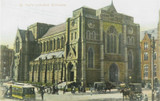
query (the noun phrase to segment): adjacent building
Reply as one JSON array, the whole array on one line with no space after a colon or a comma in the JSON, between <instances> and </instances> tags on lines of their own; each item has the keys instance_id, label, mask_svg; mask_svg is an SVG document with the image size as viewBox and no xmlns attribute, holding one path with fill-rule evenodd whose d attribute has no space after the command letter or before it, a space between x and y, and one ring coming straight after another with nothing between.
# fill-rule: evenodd
<instances>
[{"instance_id":1,"label":"adjacent building","mask_svg":"<svg viewBox=\"0 0 160 101\"><path fill-rule=\"evenodd\" d=\"M141 44L141 76L143 81L146 82L151 82L152 76L153 60L154 59L154 76L157 77L158 77L158 72L159 74L158 69L159 71L158 66L157 51L158 53L157 47L155 47L154 52L154 58L153 56L153 36L152 34L148 34L148 32L146 31L143 39L140 44ZM158 41L156 36L155 42L155 46L157 46L157 43Z\"/></svg>"},{"instance_id":2,"label":"adjacent building","mask_svg":"<svg viewBox=\"0 0 160 101\"><path fill-rule=\"evenodd\" d=\"M36 25L30 29L25 30L22 36L19 28L15 39L19 38L20 41L16 41L15 42L15 52L18 46L18 50L16 53L16 68L18 80L23 80L22 78L29 77L29 81L36 82L51 83L55 83L68 82L66 83L74 82L78 82L83 85L90 84L97 81L102 81L104 82L109 81L114 83L123 82L141 82L140 59L140 26L134 23L134 18L130 16L118 13L112 3L111 5L101 8L97 10L90 8L86 7L82 7L78 9L73 11L73 16L67 19L64 23L57 25L50 25L44 24L44 26L40 28ZM36 44L30 43L28 45L26 41L30 42L34 42ZM24 34L26 36L22 40ZM16 42L20 42L20 45L16 43ZM34 33L34 28L37 28ZM40 33L37 31L41 29ZM27 35L29 39L25 38ZM44 29L47 25L46 30Z\"/></svg>"},{"instance_id":3,"label":"adjacent building","mask_svg":"<svg viewBox=\"0 0 160 101\"><path fill-rule=\"evenodd\" d=\"M12 77L12 67L13 63L14 53L13 49L9 49L7 45L0 45L0 79L2 80L3 78L3 80L8 78L8 79Z\"/></svg>"},{"instance_id":4,"label":"adjacent building","mask_svg":"<svg viewBox=\"0 0 160 101\"><path fill-rule=\"evenodd\" d=\"M142 81L146 83L147 82L151 82L152 76L152 69L153 67L154 78L157 82L157 79L159 82L160 78L160 17L159 19L158 28L153 29L144 31L141 34L143 35L144 33L144 36L140 44L141 48L141 75ZM154 48L154 53L153 50L153 46ZM154 40L153 42L153 38L154 36ZM153 66L153 62L154 60L154 64Z\"/></svg>"}]
</instances>

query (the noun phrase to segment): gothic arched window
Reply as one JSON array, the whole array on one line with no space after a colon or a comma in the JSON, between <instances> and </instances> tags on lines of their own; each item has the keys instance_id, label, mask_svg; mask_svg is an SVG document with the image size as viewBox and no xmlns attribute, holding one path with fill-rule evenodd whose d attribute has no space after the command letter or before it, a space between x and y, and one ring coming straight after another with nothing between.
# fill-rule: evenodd
<instances>
[{"instance_id":1,"label":"gothic arched window","mask_svg":"<svg viewBox=\"0 0 160 101\"><path fill-rule=\"evenodd\" d=\"M116 35L115 37L114 35L114 53L116 53L117 45Z\"/></svg>"},{"instance_id":2,"label":"gothic arched window","mask_svg":"<svg viewBox=\"0 0 160 101\"><path fill-rule=\"evenodd\" d=\"M55 44L56 42L54 38L53 45L53 50L55 50Z\"/></svg>"},{"instance_id":3,"label":"gothic arched window","mask_svg":"<svg viewBox=\"0 0 160 101\"><path fill-rule=\"evenodd\" d=\"M132 64L134 63L132 63L133 61L132 57L132 53L130 51L128 54L128 69L132 69Z\"/></svg>"},{"instance_id":4,"label":"gothic arched window","mask_svg":"<svg viewBox=\"0 0 160 101\"><path fill-rule=\"evenodd\" d=\"M113 51L113 36L111 36L111 44L110 42L111 46L111 54Z\"/></svg>"},{"instance_id":5,"label":"gothic arched window","mask_svg":"<svg viewBox=\"0 0 160 101\"><path fill-rule=\"evenodd\" d=\"M19 52L20 48L20 42L18 37L16 40L16 52Z\"/></svg>"},{"instance_id":6,"label":"gothic arched window","mask_svg":"<svg viewBox=\"0 0 160 101\"><path fill-rule=\"evenodd\" d=\"M73 40L73 33L71 33L71 40Z\"/></svg>"},{"instance_id":7,"label":"gothic arched window","mask_svg":"<svg viewBox=\"0 0 160 101\"><path fill-rule=\"evenodd\" d=\"M110 48L110 37L111 36L107 35L107 51L109 54L110 50L109 52Z\"/></svg>"},{"instance_id":8,"label":"gothic arched window","mask_svg":"<svg viewBox=\"0 0 160 101\"><path fill-rule=\"evenodd\" d=\"M88 51L88 66L89 68L93 68L93 57L94 53L93 55L93 49L91 47Z\"/></svg>"},{"instance_id":9,"label":"gothic arched window","mask_svg":"<svg viewBox=\"0 0 160 101\"><path fill-rule=\"evenodd\" d=\"M121 43L122 37L120 33L119 38L119 55L121 52Z\"/></svg>"},{"instance_id":10,"label":"gothic arched window","mask_svg":"<svg viewBox=\"0 0 160 101\"><path fill-rule=\"evenodd\" d=\"M75 31L75 40L77 37L77 33Z\"/></svg>"}]
</instances>

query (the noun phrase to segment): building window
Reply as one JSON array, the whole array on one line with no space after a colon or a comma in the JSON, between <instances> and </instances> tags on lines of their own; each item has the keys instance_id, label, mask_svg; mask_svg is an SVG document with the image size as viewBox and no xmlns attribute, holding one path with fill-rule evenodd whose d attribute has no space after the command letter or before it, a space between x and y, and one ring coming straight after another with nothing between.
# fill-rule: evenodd
<instances>
[{"instance_id":1,"label":"building window","mask_svg":"<svg viewBox=\"0 0 160 101\"><path fill-rule=\"evenodd\" d=\"M47 40L47 51L49 51L49 42Z\"/></svg>"},{"instance_id":2,"label":"building window","mask_svg":"<svg viewBox=\"0 0 160 101\"><path fill-rule=\"evenodd\" d=\"M56 42L54 38L53 45L53 50L55 50L55 44Z\"/></svg>"},{"instance_id":3,"label":"building window","mask_svg":"<svg viewBox=\"0 0 160 101\"><path fill-rule=\"evenodd\" d=\"M43 52L43 46L41 42L40 45L40 51Z\"/></svg>"},{"instance_id":4,"label":"building window","mask_svg":"<svg viewBox=\"0 0 160 101\"><path fill-rule=\"evenodd\" d=\"M113 51L113 36L111 36L111 44L110 42L111 46L111 54Z\"/></svg>"},{"instance_id":5,"label":"building window","mask_svg":"<svg viewBox=\"0 0 160 101\"><path fill-rule=\"evenodd\" d=\"M148 60L148 52L144 52L144 60Z\"/></svg>"},{"instance_id":6,"label":"building window","mask_svg":"<svg viewBox=\"0 0 160 101\"><path fill-rule=\"evenodd\" d=\"M93 39L93 33L90 33L90 39Z\"/></svg>"},{"instance_id":7,"label":"building window","mask_svg":"<svg viewBox=\"0 0 160 101\"><path fill-rule=\"evenodd\" d=\"M121 43L122 37L120 33L119 38L119 55L121 52Z\"/></svg>"},{"instance_id":8,"label":"building window","mask_svg":"<svg viewBox=\"0 0 160 101\"><path fill-rule=\"evenodd\" d=\"M60 41L58 37L57 42L57 49L61 48L60 47Z\"/></svg>"},{"instance_id":9,"label":"building window","mask_svg":"<svg viewBox=\"0 0 160 101\"><path fill-rule=\"evenodd\" d=\"M154 65L154 77L158 76L157 75L156 73L157 67L158 66Z\"/></svg>"},{"instance_id":10,"label":"building window","mask_svg":"<svg viewBox=\"0 0 160 101\"><path fill-rule=\"evenodd\" d=\"M88 66L89 68L93 68L93 57L94 53L93 55L93 49L91 47L88 51Z\"/></svg>"},{"instance_id":11,"label":"building window","mask_svg":"<svg viewBox=\"0 0 160 101\"><path fill-rule=\"evenodd\" d=\"M154 54L154 60L156 60L157 55L155 51Z\"/></svg>"},{"instance_id":12,"label":"building window","mask_svg":"<svg viewBox=\"0 0 160 101\"><path fill-rule=\"evenodd\" d=\"M129 40L130 40L128 36L127 40L128 38L128 44L130 44Z\"/></svg>"},{"instance_id":13,"label":"building window","mask_svg":"<svg viewBox=\"0 0 160 101\"><path fill-rule=\"evenodd\" d=\"M107 52L110 53L117 53L117 32L114 26L111 26L107 32Z\"/></svg>"},{"instance_id":14,"label":"building window","mask_svg":"<svg viewBox=\"0 0 160 101\"><path fill-rule=\"evenodd\" d=\"M94 39L96 39L96 35L95 31L92 32L93 38Z\"/></svg>"},{"instance_id":15,"label":"building window","mask_svg":"<svg viewBox=\"0 0 160 101\"><path fill-rule=\"evenodd\" d=\"M64 48L64 40L62 36L61 41L61 48Z\"/></svg>"},{"instance_id":16,"label":"building window","mask_svg":"<svg viewBox=\"0 0 160 101\"><path fill-rule=\"evenodd\" d=\"M44 48L44 53L46 50L46 46L45 41L43 44Z\"/></svg>"},{"instance_id":17,"label":"building window","mask_svg":"<svg viewBox=\"0 0 160 101\"><path fill-rule=\"evenodd\" d=\"M86 34L86 39L90 39L89 38L90 31L87 31Z\"/></svg>"},{"instance_id":18,"label":"building window","mask_svg":"<svg viewBox=\"0 0 160 101\"><path fill-rule=\"evenodd\" d=\"M134 38L132 38L132 45L134 45Z\"/></svg>"},{"instance_id":19,"label":"building window","mask_svg":"<svg viewBox=\"0 0 160 101\"><path fill-rule=\"evenodd\" d=\"M144 50L148 49L148 43L146 41L144 44Z\"/></svg>"},{"instance_id":20,"label":"building window","mask_svg":"<svg viewBox=\"0 0 160 101\"><path fill-rule=\"evenodd\" d=\"M71 40L73 40L73 33L71 33Z\"/></svg>"},{"instance_id":21,"label":"building window","mask_svg":"<svg viewBox=\"0 0 160 101\"><path fill-rule=\"evenodd\" d=\"M132 53L130 51L128 54L128 69L132 69L132 61L133 63L132 57Z\"/></svg>"},{"instance_id":22,"label":"building window","mask_svg":"<svg viewBox=\"0 0 160 101\"><path fill-rule=\"evenodd\" d=\"M75 31L75 40L77 37L77 33Z\"/></svg>"},{"instance_id":23,"label":"building window","mask_svg":"<svg viewBox=\"0 0 160 101\"><path fill-rule=\"evenodd\" d=\"M107 35L107 51L109 54L110 50L110 37L111 36Z\"/></svg>"},{"instance_id":24,"label":"building window","mask_svg":"<svg viewBox=\"0 0 160 101\"><path fill-rule=\"evenodd\" d=\"M52 49L52 41L50 41L50 52Z\"/></svg>"},{"instance_id":25,"label":"building window","mask_svg":"<svg viewBox=\"0 0 160 101\"><path fill-rule=\"evenodd\" d=\"M144 68L144 78L147 79L148 79L148 65L145 65Z\"/></svg>"},{"instance_id":26,"label":"building window","mask_svg":"<svg viewBox=\"0 0 160 101\"><path fill-rule=\"evenodd\" d=\"M117 46L116 42L117 44L116 36L114 36L114 53L116 53Z\"/></svg>"}]
</instances>

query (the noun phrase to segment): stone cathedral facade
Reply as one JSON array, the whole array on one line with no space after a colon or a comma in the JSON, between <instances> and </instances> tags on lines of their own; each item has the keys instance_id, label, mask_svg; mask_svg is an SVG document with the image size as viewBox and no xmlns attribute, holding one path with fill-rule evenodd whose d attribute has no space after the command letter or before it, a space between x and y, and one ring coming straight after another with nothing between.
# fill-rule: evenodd
<instances>
[{"instance_id":1,"label":"stone cathedral facade","mask_svg":"<svg viewBox=\"0 0 160 101\"><path fill-rule=\"evenodd\" d=\"M116 82L127 82L130 78L132 82L140 82L141 75L140 72L140 36L140 26L134 23L134 18L117 12L112 2L111 5L101 8L97 10L91 8L83 7L73 11L73 16L67 19L64 23L57 25L47 25L47 24L43 27L35 26L32 30L28 31L33 36L33 40L34 44L27 45L33 47L29 49L30 53L28 56L31 59L28 59L28 67L23 67L28 69L28 75L29 81L36 82L50 83L71 82L79 82L83 85L90 84L94 82L100 81L107 82L105 81ZM38 31L39 29L43 30L45 26L48 28L45 34L45 30L40 36ZM33 53L37 53L36 55L32 55ZM36 30L34 35L33 30ZM39 36L40 37L35 38L35 36Z\"/></svg>"}]
</instances>

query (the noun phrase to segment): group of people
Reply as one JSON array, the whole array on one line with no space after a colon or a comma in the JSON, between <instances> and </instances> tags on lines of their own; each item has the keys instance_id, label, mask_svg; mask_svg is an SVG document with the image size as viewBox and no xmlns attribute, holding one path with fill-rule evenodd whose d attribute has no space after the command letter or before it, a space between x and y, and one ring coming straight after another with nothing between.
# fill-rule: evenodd
<instances>
[{"instance_id":1,"label":"group of people","mask_svg":"<svg viewBox=\"0 0 160 101\"><path fill-rule=\"evenodd\" d=\"M59 91L58 86L53 85L53 87L50 87L50 91L50 93L54 94L58 94L56 95L60 94L58 92L58 89ZM40 87L40 91L41 95L43 101L44 97L44 93L46 92L49 92L48 90L46 91L45 87L43 86Z\"/></svg>"}]
</instances>

